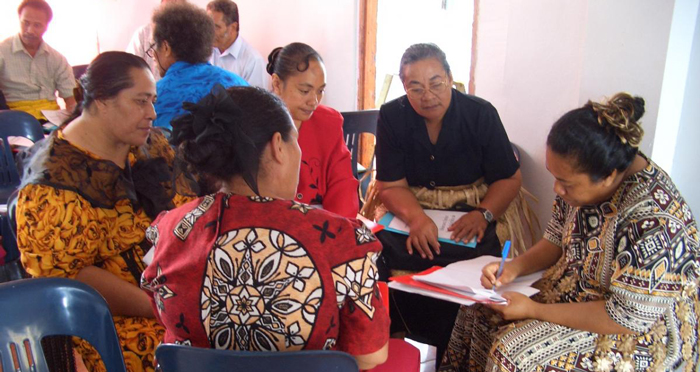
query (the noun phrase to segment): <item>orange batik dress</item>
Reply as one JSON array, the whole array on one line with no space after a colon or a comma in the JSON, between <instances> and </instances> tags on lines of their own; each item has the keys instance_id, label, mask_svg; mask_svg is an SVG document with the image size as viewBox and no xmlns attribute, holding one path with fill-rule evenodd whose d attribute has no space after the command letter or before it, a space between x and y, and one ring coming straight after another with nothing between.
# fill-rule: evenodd
<instances>
[{"instance_id":1,"label":"orange batik dress","mask_svg":"<svg viewBox=\"0 0 700 372\"><path fill-rule=\"evenodd\" d=\"M85 267L93 265L106 270L130 284L138 286L144 266L143 258L150 247L145 239L145 231L159 211L176 207L194 198L196 186L188 176L173 170L174 154L165 137L158 131L152 132L147 145L131 148L126 168L122 168L68 142L59 130L34 146L27 157L17 208L17 233L22 262L28 273L34 277L64 277L73 278ZM154 318L115 316L114 320L128 371L154 371L154 349L162 341L164 330ZM75 344L89 370L103 372L104 366L95 350L86 342L75 338Z\"/></svg>"}]
</instances>

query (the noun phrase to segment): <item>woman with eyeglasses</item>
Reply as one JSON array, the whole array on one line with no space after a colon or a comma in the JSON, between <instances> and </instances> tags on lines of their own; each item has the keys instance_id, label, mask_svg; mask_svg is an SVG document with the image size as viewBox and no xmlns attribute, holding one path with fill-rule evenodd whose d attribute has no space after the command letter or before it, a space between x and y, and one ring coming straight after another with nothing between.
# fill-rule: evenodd
<instances>
[{"instance_id":1,"label":"woman with eyeglasses","mask_svg":"<svg viewBox=\"0 0 700 372\"><path fill-rule=\"evenodd\" d=\"M343 118L340 113L331 108L320 104L326 89L326 72L322 58L311 46L301 43L292 43L286 46L273 49L268 58L267 70L272 76L272 90L286 105L299 132L299 144L302 150L302 159L298 187L294 201L315 205L348 218L355 218L359 210L358 182L353 175L351 165L351 157L343 137Z\"/></svg>"},{"instance_id":2,"label":"woman with eyeglasses","mask_svg":"<svg viewBox=\"0 0 700 372\"><path fill-rule=\"evenodd\" d=\"M407 223L410 229L408 236L387 232L377 234L384 246L380 271L385 280L390 271L418 271L484 255L499 256L501 244L496 233L496 220L507 222L502 217L520 191L521 181L519 166L506 133L495 108L488 102L477 97L463 94L452 88L452 74L444 53L435 44L414 44L405 51L400 64L400 77L407 94L381 106L377 132L377 194L385 209ZM459 306L454 304L398 292L395 297L392 326L392 331L405 331L425 338L441 352L445 348ZM476 238L476 249L438 241L438 227L426 214L423 208L464 211L469 212L449 227L454 241L468 242ZM511 210L508 222L519 221L517 210ZM519 223L512 223L510 229L518 227Z\"/></svg>"}]
</instances>

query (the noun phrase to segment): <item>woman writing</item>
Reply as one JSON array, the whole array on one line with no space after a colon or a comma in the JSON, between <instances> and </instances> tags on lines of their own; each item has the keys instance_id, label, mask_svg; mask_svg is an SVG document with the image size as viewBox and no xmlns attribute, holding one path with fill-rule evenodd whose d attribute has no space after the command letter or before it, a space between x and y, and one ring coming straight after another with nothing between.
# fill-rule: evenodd
<instances>
[{"instance_id":1,"label":"woman writing","mask_svg":"<svg viewBox=\"0 0 700 372\"><path fill-rule=\"evenodd\" d=\"M546 161L549 172L555 177L554 190L556 194L552 217L542 239L524 254L505 264L502 274L496 278L497 264L489 264L483 269L482 284L489 288L510 282L519 276L545 269L538 295L531 298L515 293L506 293L507 305L486 307L478 305L461 309L441 371L501 371L505 369L521 371L672 371L685 363L684 371L695 371L698 354L698 279L700 275L697 225L689 208L668 175L638 150L643 133L639 120L644 113L644 100L621 92L603 104L591 102L566 114L554 124L547 139Z\"/></svg>"},{"instance_id":2,"label":"woman writing","mask_svg":"<svg viewBox=\"0 0 700 372\"><path fill-rule=\"evenodd\" d=\"M146 227L159 212L191 200L188 184L178 179L177 186L170 182L173 178L170 166L175 155L161 133L151 127L156 115L153 106L156 96L154 79L147 64L139 57L124 52L105 52L94 59L80 81L85 98L70 120L47 138L32 148L18 198L17 213L18 244L26 271L34 277L69 277L89 284L104 296L111 310L129 371L154 371L153 354L163 335L163 328L157 324L147 296L137 286L144 267L143 257L148 247L144 244ZM94 371L103 368L97 353L84 342L79 349L88 368Z\"/></svg>"},{"instance_id":3,"label":"woman writing","mask_svg":"<svg viewBox=\"0 0 700 372\"><path fill-rule=\"evenodd\" d=\"M350 154L344 141L342 128L343 118L336 110L320 104L326 88L326 71L320 55L311 47L302 43L293 43L284 47L274 49L269 56L267 70L272 76L272 91L281 98L286 105L299 132L299 145L302 150L302 157L299 184L294 200L307 204L320 205L325 209L348 218L355 218L359 210L358 181L353 177Z\"/></svg>"},{"instance_id":4,"label":"woman writing","mask_svg":"<svg viewBox=\"0 0 700 372\"><path fill-rule=\"evenodd\" d=\"M186 107L191 113L174 121L171 141L188 164L221 186L221 190L160 216L147 233L155 248L154 260L144 273L141 286L152 296L154 310L166 329L165 342L209 348L256 351L279 351L337 349L354 355L363 370L385 362L388 346L388 316L377 290L375 260L382 246L361 222L343 218L327 211L314 209L292 200L297 187L301 154L297 141L298 133L282 101L260 88L236 87L225 90L219 86L199 103Z\"/></svg>"}]
</instances>

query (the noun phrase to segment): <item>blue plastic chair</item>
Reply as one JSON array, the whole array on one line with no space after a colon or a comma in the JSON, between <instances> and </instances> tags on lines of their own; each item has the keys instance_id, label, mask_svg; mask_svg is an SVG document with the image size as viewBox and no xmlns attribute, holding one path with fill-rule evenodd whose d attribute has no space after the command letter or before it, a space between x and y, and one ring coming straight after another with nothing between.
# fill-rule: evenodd
<instances>
[{"instance_id":1,"label":"blue plastic chair","mask_svg":"<svg viewBox=\"0 0 700 372\"><path fill-rule=\"evenodd\" d=\"M8 144L8 136L19 136L26 137L34 143L44 138L44 134L41 124L31 115L22 111L6 110L0 110L0 139L2 139L2 154L0 154L0 204L5 204L8 198L20 183L20 180L13 154L11 148Z\"/></svg>"},{"instance_id":2,"label":"blue plastic chair","mask_svg":"<svg viewBox=\"0 0 700 372\"><path fill-rule=\"evenodd\" d=\"M163 372L217 371L238 372L358 372L358 366L354 358L349 354L337 351L323 351L273 352L255 352L224 350L207 349L181 345L163 344L156 349L156 359Z\"/></svg>"},{"instance_id":3,"label":"blue plastic chair","mask_svg":"<svg viewBox=\"0 0 700 372\"><path fill-rule=\"evenodd\" d=\"M89 286L78 281L62 278L39 278L21 280L0 284L0 354L3 371L26 371L49 372L41 344L41 339L47 336L66 335L80 337L90 343L99 353L106 367L108 372L122 372L126 371L118 338L111 314L104 298Z\"/></svg>"}]
</instances>

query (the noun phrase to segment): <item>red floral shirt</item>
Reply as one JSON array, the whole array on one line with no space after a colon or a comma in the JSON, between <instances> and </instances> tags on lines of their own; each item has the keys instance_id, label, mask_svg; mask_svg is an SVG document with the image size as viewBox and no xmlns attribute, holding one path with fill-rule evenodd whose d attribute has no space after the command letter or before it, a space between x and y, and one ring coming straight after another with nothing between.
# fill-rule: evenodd
<instances>
[{"instance_id":1,"label":"red floral shirt","mask_svg":"<svg viewBox=\"0 0 700 372\"><path fill-rule=\"evenodd\" d=\"M315 349L336 349L355 355L367 354L378 350L388 341L389 319L376 285L377 275L376 260L382 246L360 221L346 219L323 210L310 209L306 204L267 198L236 196L219 193L201 198L180 208L162 214L147 232L147 237L155 246L154 259L143 274L141 284L151 296L156 315L166 329L165 342L221 349L268 351Z\"/></svg>"}]
</instances>

